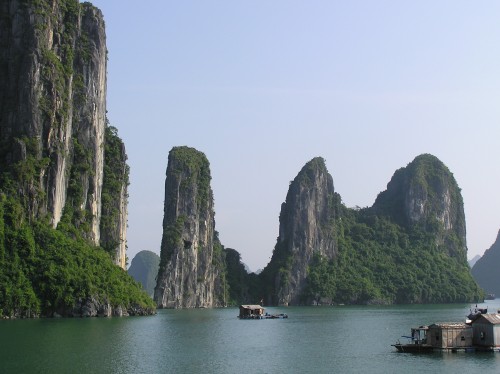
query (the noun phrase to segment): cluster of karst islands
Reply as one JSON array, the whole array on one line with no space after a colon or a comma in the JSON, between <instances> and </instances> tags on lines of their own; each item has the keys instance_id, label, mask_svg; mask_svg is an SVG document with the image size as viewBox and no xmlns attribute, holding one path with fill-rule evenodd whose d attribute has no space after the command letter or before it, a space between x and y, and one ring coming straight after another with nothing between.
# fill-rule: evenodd
<instances>
[{"instance_id":1,"label":"cluster of karst islands","mask_svg":"<svg viewBox=\"0 0 500 374\"><path fill-rule=\"evenodd\" d=\"M248 274L240 260L239 252L225 248L219 241L215 226L209 164L204 154L189 147L175 147L170 151L165 186L165 202L161 254L154 299L158 307L171 308L216 307L262 300L268 305L303 305L345 303L369 304L460 302L479 300L482 292L472 278L466 257L465 219L461 194L453 175L441 161L429 154L420 155L406 167L397 170L384 192L380 193L371 208L350 209L343 204L340 195L334 191L334 184L322 158L314 158L306 164L291 183L280 213L279 235L270 261L260 274Z\"/></svg>"},{"instance_id":2,"label":"cluster of karst islands","mask_svg":"<svg viewBox=\"0 0 500 374\"><path fill-rule=\"evenodd\" d=\"M156 308L218 307L262 301L268 305L304 305L346 303L369 304L460 302L481 300L483 292L473 279L467 261L465 218L461 193L452 174L444 164L431 154L420 155L407 166L396 171L385 191L380 193L372 207L356 210L344 206L322 158L315 158L306 163L291 183L279 217L279 235L270 262L260 274L247 273L236 250L225 247L219 240L215 225L209 161L202 152L186 147L175 147L170 151L167 168L162 242L159 265L152 260L145 269L155 269L147 287L152 294L148 295L126 272L126 251L128 167L124 144L106 118L106 73L107 53L103 15L88 2L80 4L77 0L2 1L0 8L0 206L0 317L144 315L154 313Z\"/></svg>"}]
</instances>

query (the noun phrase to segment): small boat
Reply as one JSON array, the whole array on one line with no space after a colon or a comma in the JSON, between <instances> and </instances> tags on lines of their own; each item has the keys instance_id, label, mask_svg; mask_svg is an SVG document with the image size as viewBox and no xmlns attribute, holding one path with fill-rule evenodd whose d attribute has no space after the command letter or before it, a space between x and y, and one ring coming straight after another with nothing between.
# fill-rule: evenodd
<instances>
[{"instance_id":1,"label":"small boat","mask_svg":"<svg viewBox=\"0 0 500 374\"><path fill-rule=\"evenodd\" d=\"M405 344L397 343L392 345L393 346L399 351L397 352L412 353L430 353L434 351L434 349L431 345L425 344Z\"/></svg>"},{"instance_id":2,"label":"small boat","mask_svg":"<svg viewBox=\"0 0 500 374\"><path fill-rule=\"evenodd\" d=\"M240 313L238 318L243 319L283 319L288 318L288 315L284 313L273 314L265 313L264 315L264 308L260 305L240 305Z\"/></svg>"},{"instance_id":3,"label":"small boat","mask_svg":"<svg viewBox=\"0 0 500 374\"><path fill-rule=\"evenodd\" d=\"M421 327L411 329L411 336L401 336L410 340L405 345L398 340L396 344L392 344L399 352L412 353L428 353L433 352L433 346L427 343L426 335L428 330L428 326L419 326Z\"/></svg>"},{"instance_id":4,"label":"small boat","mask_svg":"<svg viewBox=\"0 0 500 374\"><path fill-rule=\"evenodd\" d=\"M487 308L478 308L476 304L474 311L470 310L470 312L466 317L466 323L469 324L470 324L475 320L481 315L483 314L487 314Z\"/></svg>"},{"instance_id":5,"label":"small boat","mask_svg":"<svg viewBox=\"0 0 500 374\"><path fill-rule=\"evenodd\" d=\"M243 319L263 319L264 317L264 308L260 305L240 305L240 313L238 317L238 318Z\"/></svg>"},{"instance_id":6,"label":"small boat","mask_svg":"<svg viewBox=\"0 0 500 374\"><path fill-rule=\"evenodd\" d=\"M487 295L485 299L488 300L495 300L495 294L493 293L491 293Z\"/></svg>"}]
</instances>

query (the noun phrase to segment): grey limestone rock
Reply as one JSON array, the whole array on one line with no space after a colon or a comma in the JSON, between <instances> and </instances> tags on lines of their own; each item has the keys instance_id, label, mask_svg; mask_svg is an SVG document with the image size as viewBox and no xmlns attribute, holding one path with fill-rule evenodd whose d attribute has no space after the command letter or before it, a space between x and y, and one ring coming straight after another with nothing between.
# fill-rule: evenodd
<instances>
[{"instance_id":1,"label":"grey limestone rock","mask_svg":"<svg viewBox=\"0 0 500 374\"><path fill-rule=\"evenodd\" d=\"M333 230L334 212L334 191L333 180L326 168L324 159L317 157L307 163L291 183L287 194L286 201L282 204L280 218L279 235L271 263L287 259L284 263L280 264L281 270L276 273L274 303L282 305L296 305L301 303L300 297L305 287L308 267L316 253L327 259L333 259L335 255L335 239Z\"/></svg>"},{"instance_id":2,"label":"grey limestone rock","mask_svg":"<svg viewBox=\"0 0 500 374\"><path fill-rule=\"evenodd\" d=\"M420 227L427 232L434 233L436 246L451 256L462 258L465 264L467 251L466 242L466 227L465 216L461 191L453 175L445 165L435 156L428 154L424 154L417 157L404 168L397 170L388 184L387 189L379 194L373 206L378 213L390 215L395 221L406 227Z\"/></svg>"},{"instance_id":3,"label":"grey limestone rock","mask_svg":"<svg viewBox=\"0 0 500 374\"><path fill-rule=\"evenodd\" d=\"M103 183L104 145L106 122L106 78L107 52L104 20L101 11L87 2L81 4L76 0L31 1L19 0L4 0L0 5L0 143L13 145L5 149L3 163L10 165L26 160L27 156L39 160L44 166L40 168L38 176L19 185L20 195L25 197L26 209L33 218L48 216L55 228L60 221L65 208L71 205L78 217L75 223L86 228L83 235L95 245L100 245L101 195ZM117 248L117 264L125 268L124 239ZM121 210L120 237L125 239L126 221L126 202ZM70 197L70 183L79 188Z\"/></svg>"},{"instance_id":4,"label":"grey limestone rock","mask_svg":"<svg viewBox=\"0 0 500 374\"><path fill-rule=\"evenodd\" d=\"M159 308L194 308L218 306L216 285L217 267L213 266L215 225L213 205L213 195L210 183L211 178L208 160L204 154L192 148L184 147L174 147L169 154L165 185L165 195L163 229L163 235L161 247L160 264L156 287L154 293L154 299Z\"/></svg>"}]
</instances>

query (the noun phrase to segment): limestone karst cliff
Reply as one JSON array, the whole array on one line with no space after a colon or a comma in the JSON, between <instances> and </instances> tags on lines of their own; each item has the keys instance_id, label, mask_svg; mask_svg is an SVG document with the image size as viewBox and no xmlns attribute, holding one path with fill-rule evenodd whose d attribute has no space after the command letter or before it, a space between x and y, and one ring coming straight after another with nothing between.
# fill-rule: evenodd
<instances>
[{"instance_id":1,"label":"limestone karst cliff","mask_svg":"<svg viewBox=\"0 0 500 374\"><path fill-rule=\"evenodd\" d=\"M407 167L397 170L387 186L387 190L379 194L374 204L374 209L380 214L388 214L396 221L408 227L417 226L428 232L432 232L435 236L437 246L452 256L458 257L465 262L467 253L466 240L466 227L463 201L459 187L453 175L445 165L436 157L428 154L424 154L415 158Z\"/></svg>"},{"instance_id":2,"label":"limestone karst cliff","mask_svg":"<svg viewBox=\"0 0 500 374\"><path fill-rule=\"evenodd\" d=\"M220 270L216 264L220 262L221 251L214 251L215 245L215 225L213 203L213 195L210 183L211 179L209 163L204 154L192 148L184 147L174 147L169 154L166 174L163 228L163 234L161 246L160 265L154 296L155 301L160 308L181 308L212 307L221 305L216 281Z\"/></svg>"},{"instance_id":3,"label":"limestone karst cliff","mask_svg":"<svg viewBox=\"0 0 500 374\"><path fill-rule=\"evenodd\" d=\"M345 206L339 194L334 192L332 179L326 170L324 159L315 158L305 166L291 184L280 214L280 231L271 261L260 275L261 292L268 303L295 305L331 303L370 304L458 302L480 301L482 292L472 278L466 259L465 219L461 193L453 176L446 166L433 155L420 155L405 168L396 171L385 192L380 193L372 207L351 209Z\"/></svg>"},{"instance_id":4,"label":"limestone karst cliff","mask_svg":"<svg viewBox=\"0 0 500 374\"><path fill-rule=\"evenodd\" d=\"M117 129L111 126L107 126L105 130L105 137L104 152L105 158L101 199L102 211L100 225L100 245L112 256L114 263L124 269L126 269L126 250L128 207L129 166L127 164L127 157L124 143L118 136Z\"/></svg>"},{"instance_id":5,"label":"limestone karst cliff","mask_svg":"<svg viewBox=\"0 0 500 374\"><path fill-rule=\"evenodd\" d=\"M322 158L315 158L306 164L291 183L279 217L279 236L270 262L259 275L246 273L238 253L221 245L214 230L214 219L208 162L203 154L191 148L177 147L170 152L165 185L164 231L162 241L160 269L154 297L158 306L171 308L216 306L231 303L257 303L263 300L266 305L305 305L331 303L368 304L466 302L481 300L482 292L472 278L466 259L465 220L460 190L452 174L442 162L430 155L420 155L406 167L396 171L386 190L380 194L372 207L351 209L345 206L339 194L334 191L333 181Z\"/></svg>"},{"instance_id":6,"label":"limestone karst cliff","mask_svg":"<svg viewBox=\"0 0 500 374\"><path fill-rule=\"evenodd\" d=\"M499 297L500 295L500 275L498 270L500 265L500 231L499 231L496 239L490 248L485 251L482 257L477 260L472 269L472 273L475 279L482 288L488 293L492 293Z\"/></svg>"},{"instance_id":7,"label":"limestone karst cliff","mask_svg":"<svg viewBox=\"0 0 500 374\"><path fill-rule=\"evenodd\" d=\"M80 4L77 0L49 0L32 1L6 0L0 4L0 44L0 160L4 169L11 169L18 184L17 189L31 219L48 218L55 228L62 219L76 226L86 238L94 244L100 244L101 232L102 198L106 119L106 76L107 54L104 21L101 12L89 3ZM122 239L115 249L116 262L125 268L124 246L126 223L126 204L122 204L120 211L115 218L116 225L122 229L119 235ZM117 237L118 234L106 232L105 237Z\"/></svg>"},{"instance_id":8,"label":"limestone karst cliff","mask_svg":"<svg viewBox=\"0 0 500 374\"><path fill-rule=\"evenodd\" d=\"M269 267L277 270L270 280L274 288L270 302L284 305L301 303L309 266L313 260L314 255L318 255L332 261L335 255L335 242L333 229L334 217L334 189L332 177L328 172L324 160L318 157L308 162L302 169L290 185L285 202L281 205L279 235Z\"/></svg>"},{"instance_id":9,"label":"limestone karst cliff","mask_svg":"<svg viewBox=\"0 0 500 374\"><path fill-rule=\"evenodd\" d=\"M154 312L153 303L124 270L126 263L125 247L126 233L128 169L124 146L115 129L106 124L106 75L107 53L103 13L88 2L80 4L78 0L5 0L0 3L0 167L3 171L0 175L0 317L65 315L72 316L147 314Z\"/></svg>"}]
</instances>

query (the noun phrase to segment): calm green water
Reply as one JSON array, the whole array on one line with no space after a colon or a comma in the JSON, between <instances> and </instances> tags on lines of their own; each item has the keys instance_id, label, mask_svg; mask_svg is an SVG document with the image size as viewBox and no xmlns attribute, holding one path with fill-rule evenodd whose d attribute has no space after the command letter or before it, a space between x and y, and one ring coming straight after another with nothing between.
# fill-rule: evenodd
<instances>
[{"instance_id":1,"label":"calm green water","mask_svg":"<svg viewBox=\"0 0 500 374\"><path fill-rule=\"evenodd\" d=\"M471 305L436 305L428 306L355 307L346 306L324 307L268 308L268 312L286 312L291 317L286 320L237 320L237 308L207 310L161 310L157 316L148 317L73 319L55 319L0 321L0 373L357 373L361 372L380 373L420 373L430 371L436 373L500 373L500 353L441 353L426 355L398 354L390 345L402 335L407 335L410 327L434 322L461 321L468 312ZM488 305L491 312L496 311L500 305L499 299L480 305Z\"/></svg>"}]
</instances>

